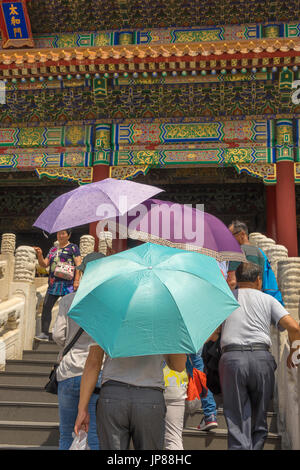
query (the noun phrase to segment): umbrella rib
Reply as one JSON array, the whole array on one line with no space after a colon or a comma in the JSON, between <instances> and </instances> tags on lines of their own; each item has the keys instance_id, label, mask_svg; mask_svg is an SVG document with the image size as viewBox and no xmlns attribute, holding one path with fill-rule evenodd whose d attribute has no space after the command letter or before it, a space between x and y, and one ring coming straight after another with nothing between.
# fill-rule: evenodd
<instances>
[{"instance_id":1,"label":"umbrella rib","mask_svg":"<svg viewBox=\"0 0 300 470\"><path fill-rule=\"evenodd\" d=\"M201 280L207 284L211 285L211 283L210 283L201 277L200 276L196 276L195 274L185 271L181 270L178 269L178 270L173 269L173 271L177 271L187 273L185 274L189 274L199 279L199 277L201 278ZM166 285L164 284L156 273L154 273L158 278L164 286L168 291L172 297L173 298L172 294ZM215 330L217 328L224 322L222 320L217 327L210 331L210 336ZM213 286L220 291L222 295L226 295L226 292L223 291L216 286ZM192 339L190 333L190 332L187 327L187 331L190 338L192 345L193 343ZM178 310L180 314L180 310L178 308ZM238 305L236 308L238 308L239 304Z\"/></svg>"},{"instance_id":2,"label":"umbrella rib","mask_svg":"<svg viewBox=\"0 0 300 470\"><path fill-rule=\"evenodd\" d=\"M118 277L122 276L126 276L129 274L127 273L123 273L121 274L119 273L114 276L104 281L101 285L102 286L103 286L108 282L115 280ZM133 291L133 292L128 303L127 302L127 306L126 310L124 307L124 314L122 319L123 321L126 316L127 312L132 299L135 293L135 291ZM122 322L121 323L120 321L118 330L115 335L114 346L116 342L117 342L120 330L121 330ZM96 296L94 292L99 286L95 286L88 294L94 297L99 301L98 297ZM139 270L135 270L137 271L133 271L133 273L139 272Z\"/></svg>"},{"instance_id":3,"label":"umbrella rib","mask_svg":"<svg viewBox=\"0 0 300 470\"><path fill-rule=\"evenodd\" d=\"M187 274L195 277L198 279L200 279L206 283L212 285L210 282L205 279L200 275L197 275L188 271L186 271L182 269L176 269L172 268L170 269L164 268L162 269L168 270L174 272L183 272ZM225 292L217 286L213 285L213 286L225 295L226 295L226 292ZM161 269L156 267L155 269Z\"/></svg>"}]
</instances>

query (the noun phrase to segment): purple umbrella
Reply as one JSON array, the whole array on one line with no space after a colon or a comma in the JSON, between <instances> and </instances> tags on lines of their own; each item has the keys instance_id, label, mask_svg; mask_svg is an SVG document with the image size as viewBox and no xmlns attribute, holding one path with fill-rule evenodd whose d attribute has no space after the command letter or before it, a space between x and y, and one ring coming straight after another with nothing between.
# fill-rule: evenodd
<instances>
[{"instance_id":1,"label":"purple umbrella","mask_svg":"<svg viewBox=\"0 0 300 470\"><path fill-rule=\"evenodd\" d=\"M122 236L146 242L150 242L186 250L199 252L215 258L217 261L246 261L245 256L239 244L223 222L216 217L208 213L198 209L193 208L188 205L183 205L167 201L163 201L154 199L148 199L124 216L117 218L117 223Z\"/></svg>"},{"instance_id":2,"label":"purple umbrella","mask_svg":"<svg viewBox=\"0 0 300 470\"><path fill-rule=\"evenodd\" d=\"M40 228L49 233L54 233L58 231L121 215L138 205L144 201L163 191L162 189L152 186L138 183L127 180L117 180L112 178L108 178L99 182L92 183L81 186L58 197L46 208L34 223L33 226Z\"/></svg>"}]
</instances>

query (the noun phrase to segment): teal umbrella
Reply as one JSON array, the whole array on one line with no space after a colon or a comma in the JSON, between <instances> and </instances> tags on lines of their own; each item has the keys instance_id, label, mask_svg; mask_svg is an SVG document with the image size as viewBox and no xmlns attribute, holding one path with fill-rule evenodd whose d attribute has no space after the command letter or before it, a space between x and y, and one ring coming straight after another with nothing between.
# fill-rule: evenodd
<instances>
[{"instance_id":1,"label":"teal umbrella","mask_svg":"<svg viewBox=\"0 0 300 470\"><path fill-rule=\"evenodd\" d=\"M215 259L206 255L149 243L139 246L105 258L89 262L87 266L69 311L69 316L91 336L111 358L160 354L183 353L196 353L212 333L239 305L228 286Z\"/></svg>"}]
</instances>

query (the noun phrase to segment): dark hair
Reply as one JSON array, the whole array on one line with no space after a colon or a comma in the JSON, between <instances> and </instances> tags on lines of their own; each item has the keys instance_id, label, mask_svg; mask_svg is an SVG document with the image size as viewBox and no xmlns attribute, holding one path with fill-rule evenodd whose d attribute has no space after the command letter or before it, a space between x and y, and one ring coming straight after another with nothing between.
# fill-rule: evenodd
<instances>
[{"instance_id":1,"label":"dark hair","mask_svg":"<svg viewBox=\"0 0 300 470\"><path fill-rule=\"evenodd\" d=\"M236 276L237 282L254 282L256 281L258 277L262 277L262 271L259 265L252 263L248 262L250 263L241 263L238 267L236 271Z\"/></svg>"},{"instance_id":2,"label":"dark hair","mask_svg":"<svg viewBox=\"0 0 300 470\"><path fill-rule=\"evenodd\" d=\"M70 229L60 229L62 230L58 230L56 233L60 231L66 231L69 236L72 234L72 230Z\"/></svg>"},{"instance_id":3,"label":"dark hair","mask_svg":"<svg viewBox=\"0 0 300 470\"><path fill-rule=\"evenodd\" d=\"M233 220L229 226L233 226L234 230L234 232L237 232L244 231L248 237L249 232L248 230L248 226L243 222L238 220Z\"/></svg>"}]
</instances>

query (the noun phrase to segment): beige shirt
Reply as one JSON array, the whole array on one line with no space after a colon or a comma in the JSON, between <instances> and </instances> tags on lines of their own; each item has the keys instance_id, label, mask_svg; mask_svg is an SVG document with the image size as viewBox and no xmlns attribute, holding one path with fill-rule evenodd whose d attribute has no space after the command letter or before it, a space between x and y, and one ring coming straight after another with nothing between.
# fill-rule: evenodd
<instances>
[{"instance_id":1,"label":"beige shirt","mask_svg":"<svg viewBox=\"0 0 300 470\"><path fill-rule=\"evenodd\" d=\"M57 380L60 381L76 376L82 375L85 364L89 351L89 346L95 341L84 331L71 349L62 359L57 370ZM59 311L53 329L53 339L62 349L59 355L59 360L61 357L62 351L68 343L70 343L73 338L76 334L80 327L70 318L67 315L75 295L75 293L71 293L61 298L59 307Z\"/></svg>"}]
</instances>

